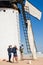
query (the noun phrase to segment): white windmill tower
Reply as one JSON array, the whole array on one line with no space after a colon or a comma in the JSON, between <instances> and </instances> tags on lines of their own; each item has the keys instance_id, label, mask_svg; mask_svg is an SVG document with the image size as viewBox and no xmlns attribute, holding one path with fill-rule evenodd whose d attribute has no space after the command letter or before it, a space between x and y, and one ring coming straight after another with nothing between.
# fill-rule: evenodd
<instances>
[{"instance_id":1,"label":"white windmill tower","mask_svg":"<svg viewBox=\"0 0 43 65\"><path fill-rule=\"evenodd\" d=\"M34 41L34 37L33 37L31 25L30 20L26 20L25 16L24 15L24 11L26 11L32 15L33 16L40 20L41 16L41 12L32 5L27 1L26 1L24 6L23 3L24 0L19 1L21 0L9 0L5 1L7 0L3 0L1 1L0 2L0 52L1 50L0 54L0 58L4 59L5 58L6 60L7 56L7 49L8 45L12 44L10 45L16 45L18 48L19 50L20 38L20 33L19 20L19 10L17 6L17 3L20 3L22 5L23 15L25 20L25 24L26 22L28 24L27 28L28 26L28 36L30 48L33 55L33 58L36 58L36 50ZM20 60L20 53L18 49L18 57ZM25 7L29 8L29 11L25 9L27 8ZM33 11L34 11L34 12L33 13ZM37 14L36 15L36 13L37 13Z\"/></svg>"},{"instance_id":2,"label":"white windmill tower","mask_svg":"<svg viewBox=\"0 0 43 65\"><path fill-rule=\"evenodd\" d=\"M19 50L20 36L19 38L20 33L19 30L20 26L19 28L19 10L15 4L14 5L12 4L11 3L9 0L5 1L7 0L1 0L0 3L0 59L8 59L7 53L7 49L9 45L13 45L12 46L16 45ZM20 53L19 52L18 50L18 57Z\"/></svg>"}]
</instances>

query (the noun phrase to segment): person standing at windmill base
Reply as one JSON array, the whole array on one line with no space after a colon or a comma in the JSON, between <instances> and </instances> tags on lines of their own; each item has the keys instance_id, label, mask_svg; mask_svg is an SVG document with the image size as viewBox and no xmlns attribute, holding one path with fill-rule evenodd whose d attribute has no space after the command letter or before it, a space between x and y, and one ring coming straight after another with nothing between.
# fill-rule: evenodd
<instances>
[{"instance_id":1,"label":"person standing at windmill base","mask_svg":"<svg viewBox=\"0 0 43 65\"><path fill-rule=\"evenodd\" d=\"M8 50L7 48L8 53L8 57L10 63L11 61L11 57L12 49L12 45L9 45Z\"/></svg>"},{"instance_id":2,"label":"person standing at windmill base","mask_svg":"<svg viewBox=\"0 0 43 65\"><path fill-rule=\"evenodd\" d=\"M23 43L20 47L20 50L21 60L23 60L23 52L24 48Z\"/></svg>"},{"instance_id":3,"label":"person standing at windmill base","mask_svg":"<svg viewBox=\"0 0 43 65\"><path fill-rule=\"evenodd\" d=\"M17 63L18 61L17 50L18 50L16 46L16 45L12 48L13 58L13 64L14 62L14 58Z\"/></svg>"}]
</instances>

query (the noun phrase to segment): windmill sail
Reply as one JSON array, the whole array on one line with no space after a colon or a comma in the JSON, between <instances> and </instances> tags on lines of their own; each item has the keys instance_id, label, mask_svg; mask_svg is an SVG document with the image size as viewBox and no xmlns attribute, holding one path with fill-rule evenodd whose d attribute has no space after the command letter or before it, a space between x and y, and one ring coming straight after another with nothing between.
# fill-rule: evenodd
<instances>
[{"instance_id":1,"label":"windmill sail","mask_svg":"<svg viewBox=\"0 0 43 65\"><path fill-rule=\"evenodd\" d=\"M24 9L25 7L25 11L30 12L28 13L40 20L41 18L41 12L30 3L27 1L26 1L25 5ZM27 6L29 9L30 10L26 10Z\"/></svg>"}]
</instances>

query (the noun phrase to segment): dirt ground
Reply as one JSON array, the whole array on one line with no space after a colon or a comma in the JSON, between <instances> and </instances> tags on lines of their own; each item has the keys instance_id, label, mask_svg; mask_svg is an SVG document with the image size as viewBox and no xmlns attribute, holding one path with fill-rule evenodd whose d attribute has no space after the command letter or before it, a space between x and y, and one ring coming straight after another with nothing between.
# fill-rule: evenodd
<instances>
[{"instance_id":1,"label":"dirt ground","mask_svg":"<svg viewBox=\"0 0 43 65\"><path fill-rule=\"evenodd\" d=\"M39 58L35 60L26 60L18 61L18 63L14 62L15 63L10 63L6 61L1 61L0 59L0 65L43 65L43 58L41 58L43 57Z\"/></svg>"}]
</instances>

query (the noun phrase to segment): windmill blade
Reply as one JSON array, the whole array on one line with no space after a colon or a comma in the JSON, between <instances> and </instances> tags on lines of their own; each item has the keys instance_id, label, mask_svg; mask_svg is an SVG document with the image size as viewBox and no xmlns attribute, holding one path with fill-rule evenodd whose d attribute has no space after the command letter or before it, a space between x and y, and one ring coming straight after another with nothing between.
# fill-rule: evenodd
<instances>
[{"instance_id":1,"label":"windmill blade","mask_svg":"<svg viewBox=\"0 0 43 65\"><path fill-rule=\"evenodd\" d=\"M41 18L41 12L30 3L27 1L26 2L24 8L25 8L25 11L30 12L28 13L40 20ZM26 9L27 7L28 9L27 11Z\"/></svg>"}]
</instances>

